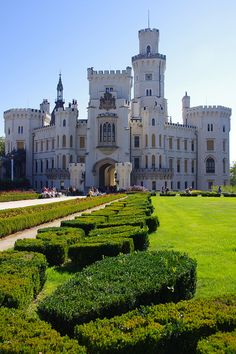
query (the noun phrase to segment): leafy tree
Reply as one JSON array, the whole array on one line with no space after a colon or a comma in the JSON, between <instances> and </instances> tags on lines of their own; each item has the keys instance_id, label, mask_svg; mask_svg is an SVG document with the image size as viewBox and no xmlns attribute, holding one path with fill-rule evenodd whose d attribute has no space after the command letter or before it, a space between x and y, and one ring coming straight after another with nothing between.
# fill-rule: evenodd
<instances>
[{"instance_id":1,"label":"leafy tree","mask_svg":"<svg viewBox=\"0 0 236 354\"><path fill-rule=\"evenodd\" d=\"M0 137L0 156L4 156L5 154L5 139L2 137Z\"/></svg>"},{"instance_id":2,"label":"leafy tree","mask_svg":"<svg viewBox=\"0 0 236 354\"><path fill-rule=\"evenodd\" d=\"M232 166L230 168L230 183L232 186L236 186L236 162L234 161Z\"/></svg>"}]
</instances>

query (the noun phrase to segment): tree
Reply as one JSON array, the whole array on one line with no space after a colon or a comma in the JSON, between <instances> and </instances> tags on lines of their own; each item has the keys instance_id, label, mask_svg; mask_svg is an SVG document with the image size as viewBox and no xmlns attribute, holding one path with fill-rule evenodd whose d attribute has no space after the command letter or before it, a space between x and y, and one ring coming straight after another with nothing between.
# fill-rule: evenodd
<instances>
[{"instance_id":1,"label":"tree","mask_svg":"<svg viewBox=\"0 0 236 354\"><path fill-rule=\"evenodd\" d=\"M236 162L234 161L232 166L230 168L230 183L232 186L236 186Z\"/></svg>"},{"instance_id":2,"label":"tree","mask_svg":"<svg viewBox=\"0 0 236 354\"><path fill-rule=\"evenodd\" d=\"M0 156L4 156L5 154L5 139L2 137L0 137Z\"/></svg>"}]
</instances>

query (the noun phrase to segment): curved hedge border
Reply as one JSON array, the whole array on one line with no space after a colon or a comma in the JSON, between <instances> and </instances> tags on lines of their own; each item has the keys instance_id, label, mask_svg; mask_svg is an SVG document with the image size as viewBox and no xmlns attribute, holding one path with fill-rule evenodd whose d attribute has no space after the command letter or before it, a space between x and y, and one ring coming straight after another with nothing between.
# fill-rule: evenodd
<instances>
[{"instance_id":1,"label":"curved hedge border","mask_svg":"<svg viewBox=\"0 0 236 354\"><path fill-rule=\"evenodd\" d=\"M41 229L39 233L36 235L36 239L20 239L15 242L14 249L20 251L28 251L37 252L41 253L45 255L50 266L55 265L60 265L64 263L67 259L68 253L68 249L70 245L77 243L84 237L84 232L82 229L68 228L60 228L56 227L54 228L46 228L46 230Z\"/></svg>"},{"instance_id":2,"label":"curved hedge border","mask_svg":"<svg viewBox=\"0 0 236 354\"><path fill-rule=\"evenodd\" d=\"M26 315L23 311L4 308L0 308L0 352L3 354L15 353L14 354L26 353L35 354L41 353L72 354L87 354L85 347L80 346L76 340L69 339L68 337L61 337L59 333L52 329L50 325L44 322Z\"/></svg>"},{"instance_id":3,"label":"curved hedge border","mask_svg":"<svg viewBox=\"0 0 236 354\"><path fill-rule=\"evenodd\" d=\"M196 283L196 262L186 255L176 252L163 251L159 252L138 252L134 254L122 255L115 257L108 257L84 269L57 289L52 295L46 298L39 304L38 309L40 316L45 320L49 322L62 333L72 333L75 325L89 321L97 318L110 317L120 314L142 305L147 304L174 301L178 301L181 299L188 299L192 297L195 291Z\"/></svg>"},{"instance_id":4,"label":"curved hedge border","mask_svg":"<svg viewBox=\"0 0 236 354\"><path fill-rule=\"evenodd\" d=\"M206 337L220 330L230 331L236 328L236 296L226 298L210 300L203 299L186 301L182 301L176 304L171 303L169 304L144 307L110 319L97 320L93 322L75 327L75 335L78 340L87 347L88 353L111 354L129 354L133 353L146 354L168 354L172 353L179 354L192 354L196 353L197 341L203 337Z\"/></svg>"},{"instance_id":5,"label":"curved hedge border","mask_svg":"<svg viewBox=\"0 0 236 354\"><path fill-rule=\"evenodd\" d=\"M197 347L197 354L232 354L236 353L236 330L232 332L218 332L215 334L205 339L199 341Z\"/></svg>"},{"instance_id":6,"label":"curved hedge border","mask_svg":"<svg viewBox=\"0 0 236 354\"><path fill-rule=\"evenodd\" d=\"M47 264L45 257L41 254L35 253L12 251L0 252L0 306L20 308L25 308L36 296L42 288L46 280L46 275L45 275Z\"/></svg>"},{"instance_id":7,"label":"curved hedge border","mask_svg":"<svg viewBox=\"0 0 236 354\"><path fill-rule=\"evenodd\" d=\"M125 196L121 194L120 195L116 195L105 195L93 198L79 199L41 205L22 208L3 210L0 211L0 237L3 237L12 233L29 228L33 226L39 225L56 219L62 217L78 212L115 200Z\"/></svg>"}]
</instances>

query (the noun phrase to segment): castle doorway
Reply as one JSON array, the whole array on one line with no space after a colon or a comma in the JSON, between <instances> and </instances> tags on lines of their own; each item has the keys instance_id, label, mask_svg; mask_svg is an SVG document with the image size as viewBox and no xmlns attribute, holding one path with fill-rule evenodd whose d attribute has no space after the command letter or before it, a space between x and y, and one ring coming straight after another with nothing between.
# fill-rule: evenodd
<instances>
[{"instance_id":1,"label":"castle doorway","mask_svg":"<svg viewBox=\"0 0 236 354\"><path fill-rule=\"evenodd\" d=\"M99 190L104 191L108 190L113 187L115 186L115 165L110 163L104 163L99 169Z\"/></svg>"}]
</instances>

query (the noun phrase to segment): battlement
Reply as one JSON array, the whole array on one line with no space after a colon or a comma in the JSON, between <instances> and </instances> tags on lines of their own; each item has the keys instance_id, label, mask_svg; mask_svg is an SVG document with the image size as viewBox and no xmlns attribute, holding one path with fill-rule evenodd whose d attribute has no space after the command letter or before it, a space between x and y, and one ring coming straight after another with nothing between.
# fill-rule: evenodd
<instances>
[{"instance_id":1,"label":"battlement","mask_svg":"<svg viewBox=\"0 0 236 354\"><path fill-rule=\"evenodd\" d=\"M219 105L208 105L210 106L204 105L206 106L199 106L188 108L187 107L186 112L188 115L195 114L205 114L218 113L230 116L231 114L231 109L227 107Z\"/></svg>"},{"instance_id":2,"label":"battlement","mask_svg":"<svg viewBox=\"0 0 236 354\"><path fill-rule=\"evenodd\" d=\"M177 123L166 122L165 125L165 127L169 127L177 129L181 129L182 131L182 129L187 130L185 129L190 130L195 130L197 129L196 126L188 125Z\"/></svg>"},{"instance_id":3,"label":"battlement","mask_svg":"<svg viewBox=\"0 0 236 354\"><path fill-rule=\"evenodd\" d=\"M85 119L78 119L77 122L77 126L87 126L87 121L89 120Z\"/></svg>"},{"instance_id":4,"label":"battlement","mask_svg":"<svg viewBox=\"0 0 236 354\"><path fill-rule=\"evenodd\" d=\"M126 69L127 70L104 70L94 71L92 67L87 69L87 75L88 79L97 78L112 77L116 76L117 77L122 77L120 76L127 77L131 77L131 67L127 66Z\"/></svg>"},{"instance_id":5,"label":"battlement","mask_svg":"<svg viewBox=\"0 0 236 354\"><path fill-rule=\"evenodd\" d=\"M151 29L152 28L145 28L147 29L142 29L138 31L139 35L140 33L149 32L155 32L159 33L159 30L155 28Z\"/></svg>"},{"instance_id":6,"label":"battlement","mask_svg":"<svg viewBox=\"0 0 236 354\"><path fill-rule=\"evenodd\" d=\"M44 112L40 110L36 109L26 108L14 108L12 109L11 109L4 111L4 114L13 113L19 114L36 113L41 113L43 114Z\"/></svg>"}]
</instances>

